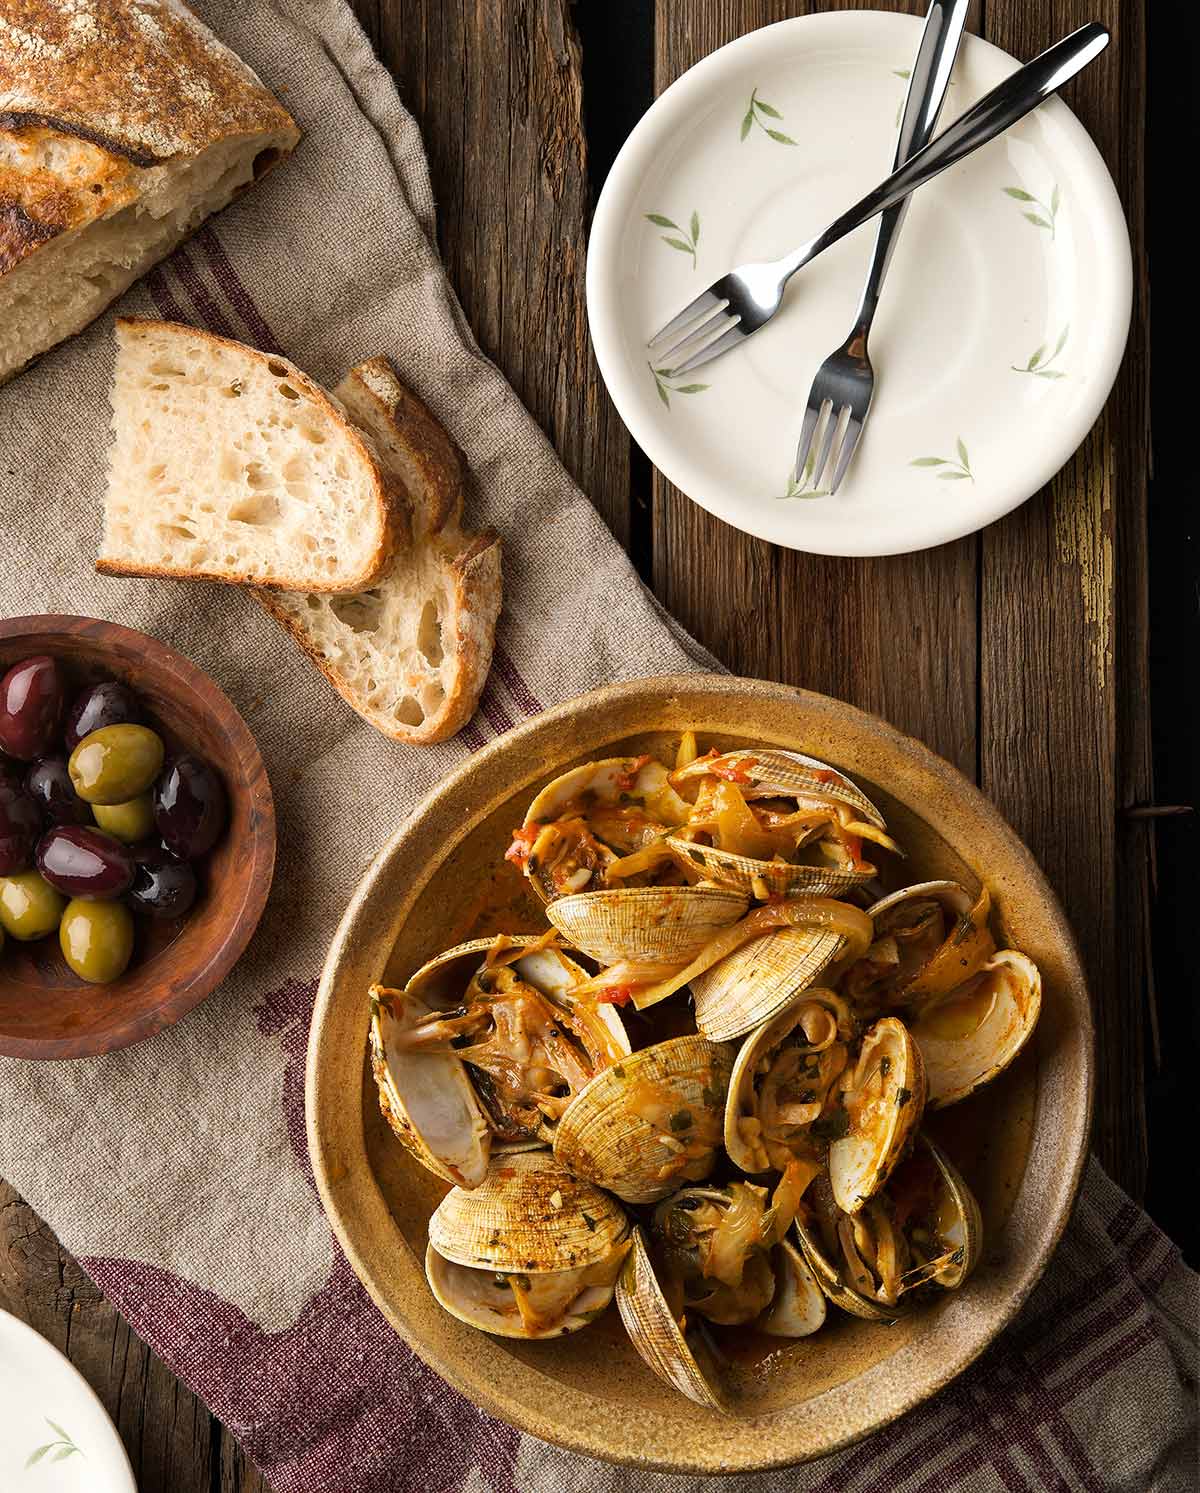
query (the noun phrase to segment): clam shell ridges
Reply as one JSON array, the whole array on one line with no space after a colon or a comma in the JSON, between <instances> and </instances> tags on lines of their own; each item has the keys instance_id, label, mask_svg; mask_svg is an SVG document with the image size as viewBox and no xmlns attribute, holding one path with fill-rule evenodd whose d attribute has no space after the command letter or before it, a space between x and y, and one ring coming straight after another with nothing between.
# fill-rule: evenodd
<instances>
[{"instance_id":1,"label":"clam shell ridges","mask_svg":"<svg viewBox=\"0 0 1200 1493\"><path fill-rule=\"evenodd\" d=\"M874 879L875 871L850 871L830 866L795 865L782 862L757 860L731 852L690 842L677 837L668 837L668 843L680 858L721 885L737 887L751 894L755 878L764 882L770 892L785 895L800 894L836 896Z\"/></svg>"},{"instance_id":2,"label":"clam shell ridges","mask_svg":"<svg viewBox=\"0 0 1200 1493\"><path fill-rule=\"evenodd\" d=\"M824 929L786 928L764 934L738 949L690 982L694 998L697 1027L709 1038L722 1041L740 1037L774 1017L795 995L815 984L823 971L836 959L845 942L840 935Z\"/></svg>"},{"instance_id":3,"label":"clam shell ridges","mask_svg":"<svg viewBox=\"0 0 1200 1493\"><path fill-rule=\"evenodd\" d=\"M644 1241L642 1230L638 1227L634 1232L632 1247L617 1284L616 1299L621 1319L637 1350L656 1375L694 1402L717 1411L723 1410L721 1401L698 1367L662 1295Z\"/></svg>"},{"instance_id":4,"label":"clam shell ridges","mask_svg":"<svg viewBox=\"0 0 1200 1493\"><path fill-rule=\"evenodd\" d=\"M882 829L886 827L882 814L853 782L838 770L816 759L807 759L800 754L777 750L751 750L749 754L757 760L746 769L747 775L755 784L776 785L783 791L818 795L848 804L859 812L864 820ZM834 781L823 780L817 773L831 771L839 774Z\"/></svg>"},{"instance_id":5,"label":"clam shell ridges","mask_svg":"<svg viewBox=\"0 0 1200 1493\"><path fill-rule=\"evenodd\" d=\"M642 1095L659 1110L716 1111L714 1146L720 1147L725 1096L733 1060L733 1049L700 1036L686 1036L645 1049L598 1073L576 1098L559 1122L555 1139L555 1157L575 1174L587 1177L631 1203L650 1203L665 1196L687 1179L669 1169L679 1153L662 1142L663 1129L636 1111Z\"/></svg>"},{"instance_id":6,"label":"clam shell ridges","mask_svg":"<svg viewBox=\"0 0 1200 1493\"><path fill-rule=\"evenodd\" d=\"M530 1273L577 1268L599 1262L628 1231L628 1219L616 1199L563 1170L547 1150L507 1154L494 1158L484 1183L469 1192L454 1188L430 1218L429 1239L435 1250L449 1260L473 1267Z\"/></svg>"},{"instance_id":7,"label":"clam shell ridges","mask_svg":"<svg viewBox=\"0 0 1200 1493\"><path fill-rule=\"evenodd\" d=\"M735 922L747 911L747 896L733 888L647 887L585 892L558 900L547 908L547 917L573 946L608 965L627 960L689 963L717 932Z\"/></svg>"}]
</instances>

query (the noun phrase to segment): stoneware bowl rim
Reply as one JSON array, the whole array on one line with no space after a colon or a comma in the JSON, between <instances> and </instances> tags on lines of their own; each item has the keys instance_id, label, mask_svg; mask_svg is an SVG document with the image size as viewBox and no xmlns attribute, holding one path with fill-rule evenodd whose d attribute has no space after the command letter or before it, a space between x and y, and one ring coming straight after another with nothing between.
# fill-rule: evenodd
<instances>
[{"instance_id":1,"label":"stoneware bowl rim","mask_svg":"<svg viewBox=\"0 0 1200 1493\"><path fill-rule=\"evenodd\" d=\"M1094 1031L1080 955L1062 909L1030 852L992 804L951 764L880 718L824 695L774 683L725 675L697 674L648 677L612 684L562 703L519 725L468 758L425 797L369 865L334 936L318 988L307 1053L306 1116L309 1150L319 1194L331 1227L360 1280L393 1328L426 1363L483 1410L534 1436L586 1456L668 1473L737 1473L788 1466L840 1450L890 1423L943 1388L969 1366L1009 1324L1042 1275L1068 1223L1081 1181L1090 1132L1094 1075ZM960 1333L952 1354L907 1382L882 1413L861 1407L840 1417L836 1430L805 1431L784 1410L741 1422L747 1429L732 1448L726 1438L719 1460L694 1449L713 1419L696 1407L697 1425L686 1445L663 1437L634 1451L603 1429L612 1412L611 1402L565 1386L513 1359L511 1376L488 1373L491 1338L477 1355L456 1351L416 1320L428 1315L423 1268L389 1211L367 1154L360 1099L368 1020L365 985L381 977L404 921L432 874L501 801L530 787L585 750L662 725L645 723L599 733L548 761L529 751L522 783L496 799L485 789L494 765L536 743L565 721L592 719L681 695L702 699L734 694L835 721L867 750L872 742L916 779L941 786L946 807L933 814L910 797L905 801L953 846L947 819L986 825L1026 893L1042 903L1067 975L1062 988L1080 1080L1066 1100L1055 1168L1043 1185L1044 1225L1019 1263L1005 1263L1013 1285L973 1338ZM413 863L403 896L382 906L383 886L397 856ZM843 1400L862 1379L890 1368L887 1356L864 1373L820 1393L809 1405ZM370 944L370 975L357 971L354 991L342 988L345 965ZM344 1004L357 1000L353 1043L335 1030ZM404 1272L406 1291L390 1293L381 1277L392 1268ZM453 830L429 829L452 804L456 810Z\"/></svg>"},{"instance_id":2,"label":"stoneware bowl rim","mask_svg":"<svg viewBox=\"0 0 1200 1493\"><path fill-rule=\"evenodd\" d=\"M28 638L31 653L38 651L38 640L54 637L76 638L99 658L112 657L112 674L124 678L129 666L122 650L133 654L150 679L192 719L202 718L226 740L242 771L238 781L224 783L231 798L245 800L251 808L249 842L242 847L242 858L250 864L240 904L223 917L219 937L196 948L190 963L173 974L168 988L133 1011L83 1035L28 1037L0 1030L0 1055L37 1060L63 1060L95 1056L129 1047L178 1022L212 993L241 956L259 924L272 886L276 849L276 825L273 798L266 769L252 733L232 701L202 668L152 635L116 622L79 615L49 613L0 619L0 645ZM170 948L175 948L187 937L186 930Z\"/></svg>"}]
</instances>

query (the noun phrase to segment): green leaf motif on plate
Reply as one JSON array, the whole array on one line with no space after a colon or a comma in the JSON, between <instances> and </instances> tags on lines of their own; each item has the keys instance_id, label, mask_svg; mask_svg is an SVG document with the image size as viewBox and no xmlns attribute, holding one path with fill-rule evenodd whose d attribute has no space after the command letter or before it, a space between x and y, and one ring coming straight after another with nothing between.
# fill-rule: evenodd
<instances>
[{"instance_id":1,"label":"green leaf motif on plate","mask_svg":"<svg viewBox=\"0 0 1200 1493\"><path fill-rule=\"evenodd\" d=\"M937 473L938 481L976 481L970 466L968 448L960 435L956 440L957 459L937 456L923 456L911 460L910 466L922 468L945 468Z\"/></svg>"},{"instance_id":2,"label":"green leaf motif on plate","mask_svg":"<svg viewBox=\"0 0 1200 1493\"><path fill-rule=\"evenodd\" d=\"M677 384L671 381L674 377L672 370L665 368L656 368L648 362L647 365L654 378L658 395L665 407L671 409L670 394L692 395L706 390L711 386L704 383Z\"/></svg>"},{"instance_id":3,"label":"green leaf motif on plate","mask_svg":"<svg viewBox=\"0 0 1200 1493\"><path fill-rule=\"evenodd\" d=\"M660 235L663 242L674 249L691 256L693 271L697 264L697 249L700 231L700 218L697 210L692 210L689 226L686 230L673 220L660 213L645 213L644 217L658 227L673 230L678 237L667 234Z\"/></svg>"},{"instance_id":4,"label":"green leaf motif on plate","mask_svg":"<svg viewBox=\"0 0 1200 1493\"><path fill-rule=\"evenodd\" d=\"M1062 199L1059 185L1055 183L1049 201L1045 202L1022 188L1014 186L1002 187L1004 194L1019 202L1033 204L1040 212L1026 211L1022 215L1027 221L1039 228L1049 232L1052 240L1056 238L1056 221Z\"/></svg>"},{"instance_id":5,"label":"green leaf motif on plate","mask_svg":"<svg viewBox=\"0 0 1200 1493\"><path fill-rule=\"evenodd\" d=\"M74 1442L71 1436L56 1422L46 1417L46 1423L55 1434L55 1438L37 1447L29 1454L24 1465L26 1471L35 1467L44 1460L48 1458L51 1463L59 1462L74 1455L86 1458L84 1453Z\"/></svg>"},{"instance_id":6,"label":"green leaf motif on plate","mask_svg":"<svg viewBox=\"0 0 1200 1493\"><path fill-rule=\"evenodd\" d=\"M784 116L776 107L758 98L757 87L752 91L747 109L741 121L739 139L744 142L755 125L777 143L793 146L797 145L797 141L783 132L773 128L764 123L765 118L783 121Z\"/></svg>"},{"instance_id":7,"label":"green leaf motif on plate","mask_svg":"<svg viewBox=\"0 0 1200 1493\"><path fill-rule=\"evenodd\" d=\"M1010 365L1013 371L1049 380L1059 380L1068 376L1065 372L1053 366L1064 348L1068 339L1070 327L1069 322L1063 328L1052 350L1047 356L1047 345L1042 343L1027 360L1026 366Z\"/></svg>"}]
</instances>

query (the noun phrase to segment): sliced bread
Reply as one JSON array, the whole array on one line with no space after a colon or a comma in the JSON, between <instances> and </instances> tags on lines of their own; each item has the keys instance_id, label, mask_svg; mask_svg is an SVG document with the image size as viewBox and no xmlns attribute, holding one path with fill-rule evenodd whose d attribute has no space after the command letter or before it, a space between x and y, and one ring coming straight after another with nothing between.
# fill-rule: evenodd
<instances>
[{"instance_id":1,"label":"sliced bread","mask_svg":"<svg viewBox=\"0 0 1200 1493\"><path fill-rule=\"evenodd\" d=\"M21 370L31 359L82 328L134 281L295 147L300 133L287 113L248 67L223 46L180 0L19 0L0 6L0 384Z\"/></svg>"},{"instance_id":2,"label":"sliced bread","mask_svg":"<svg viewBox=\"0 0 1200 1493\"><path fill-rule=\"evenodd\" d=\"M500 542L495 532L469 533L460 526L466 463L454 442L420 400L401 383L385 359L378 357L353 369L334 391L354 423L371 437L386 472L403 489L409 512L412 544L397 551L386 574L373 587L352 598L256 591L260 603L288 630L349 704L380 731L399 741L425 744L449 738L471 718L489 671L502 588Z\"/></svg>"},{"instance_id":3,"label":"sliced bread","mask_svg":"<svg viewBox=\"0 0 1200 1493\"><path fill-rule=\"evenodd\" d=\"M108 573L172 576L319 592L358 592L374 584L386 570L405 517L403 504L391 495L369 438L353 426L341 405L287 360L180 324L121 318L116 324L117 357L112 396L114 426L98 570Z\"/></svg>"}]
</instances>

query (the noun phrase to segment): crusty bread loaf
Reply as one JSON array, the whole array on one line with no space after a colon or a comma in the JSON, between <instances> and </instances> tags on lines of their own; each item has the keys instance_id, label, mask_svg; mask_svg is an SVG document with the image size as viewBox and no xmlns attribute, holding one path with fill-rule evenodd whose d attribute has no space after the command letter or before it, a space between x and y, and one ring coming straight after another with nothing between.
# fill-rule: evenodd
<instances>
[{"instance_id":1,"label":"crusty bread loaf","mask_svg":"<svg viewBox=\"0 0 1200 1493\"><path fill-rule=\"evenodd\" d=\"M247 67L220 43L179 0L5 0L0 9L0 384L21 370L31 359L81 329L134 281L296 145L300 135L291 118Z\"/></svg>"},{"instance_id":2,"label":"crusty bread loaf","mask_svg":"<svg viewBox=\"0 0 1200 1493\"><path fill-rule=\"evenodd\" d=\"M403 386L385 360L378 357L354 369L335 390L353 421L371 436L386 470L403 488L409 509L411 545L399 549L387 574L372 589L352 598L256 592L261 603L286 627L353 708L380 731L402 742L429 743L451 737L472 716L489 670L501 594L500 541L493 532L471 534L460 528L466 465L457 447L420 400Z\"/></svg>"},{"instance_id":3,"label":"crusty bread loaf","mask_svg":"<svg viewBox=\"0 0 1200 1493\"><path fill-rule=\"evenodd\" d=\"M389 492L370 440L352 426L341 406L289 361L177 323L119 318L116 327L118 349L112 394L113 433L98 570L111 573L165 575L323 592L356 592L374 584L387 568L405 514Z\"/></svg>"}]
</instances>

